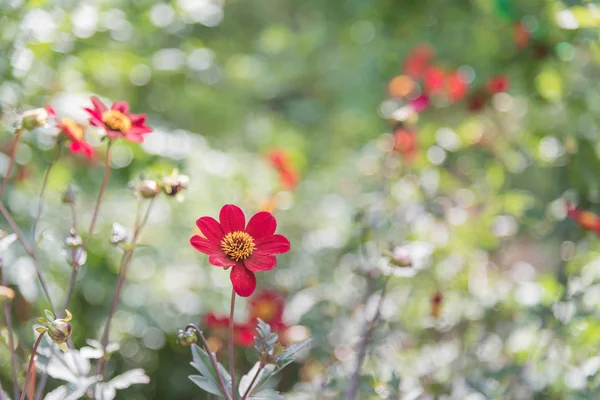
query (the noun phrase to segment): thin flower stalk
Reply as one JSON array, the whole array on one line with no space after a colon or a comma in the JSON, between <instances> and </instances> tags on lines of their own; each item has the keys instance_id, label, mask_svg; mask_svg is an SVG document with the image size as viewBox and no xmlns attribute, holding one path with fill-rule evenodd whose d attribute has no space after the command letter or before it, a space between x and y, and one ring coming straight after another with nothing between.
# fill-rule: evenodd
<instances>
[{"instance_id":1,"label":"thin flower stalk","mask_svg":"<svg viewBox=\"0 0 600 400\"><path fill-rule=\"evenodd\" d=\"M43 275L43 271L40 265L35 252L35 248L28 242L23 233L18 226L10 213L6 208L2 201L0 201L0 212L4 217L7 221L11 228L17 236L25 251L32 259L34 263L36 270L37 275L43 290L49 302L51 308L54 313L54 308L49 292L47 284Z\"/></svg>"},{"instance_id":2,"label":"thin flower stalk","mask_svg":"<svg viewBox=\"0 0 600 400\"><path fill-rule=\"evenodd\" d=\"M17 378L17 362L15 349L14 342L14 336L12 325L12 319L10 303L9 301L4 301L4 312L8 334L8 346L10 347L11 367L11 373L13 384L13 396L15 399L19 397L19 388ZM0 262L0 277L2 286L7 286L7 280L4 266Z\"/></svg>"},{"instance_id":3,"label":"thin flower stalk","mask_svg":"<svg viewBox=\"0 0 600 400\"><path fill-rule=\"evenodd\" d=\"M99 213L100 207L105 190L109 179L110 173L110 153L112 141L108 141L106 152L104 174L103 178L98 195L91 221L88 231L86 240L82 248L84 252L87 250L90 240L94 232L95 227L96 223Z\"/></svg>"},{"instance_id":4,"label":"thin flower stalk","mask_svg":"<svg viewBox=\"0 0 600 400\"><path fill-rule=\"evenodd\" d=\"M15 135L16 137L12 148L8 166L0 188L0 198L1 198L5 188L8 181L14 165L16 155L16 151L18 147L23 129L20 125L15 131Z\"/></svg>"},{"instance_id":5,"label":"thin flower stalk","mask_svg":"<svg viewBox=\"0 0 600 400\"><path fill-rule=\"evenodd\" d=\"M111 323L118 306L125 281L129 265L142 230L146 224L153 204L153 199L151 199L145 213L145 215L141 222L137 216L134 226L132 239L122 257L119 270L119 274L111 304L111 306L108 317L106 322L101 340L103 350L106 351L108 343ZM99 360L96 375L103 375L107 358L106 354Z\"/></svg>"},{"instance_id":6,"label":"thin flower stalk","mask_svg":"<svg viewBox=\"0 0 600 400\"><path fill-rule=\"evenodd\" d=\"M19 400L24 400L27 393L27 388L29 383L29 379L31 375L34 368L35 363L35 359L39 345L45 333L45 332L39 333L39 335L34 345L28 366L27 373L25 378L24 387Z\"/></svg>"},{"instance_id":7,"label":"thin flower stalk","mask_svg":"<svg viewBox=\"0 0 600 400\"><path fill-rule=\"evenodd\" d=\"M235 359L234 346L234 339L235 341L234 332L234 319L235 305L236 293L234 289L232 289L231 301L229 323L229 338L228 342L229 362L230 372L232 383L232 395L235 400L237 397L235 387L235 368L234 363Z\"/></svg>"},{"instance_id":8,"label":"thin flower stalk","mask_svg":"<svg viewBox=\"0 0 600 400\"><path fill-rule=\"evenodd\" d=\"M355 400L357 392L360 375L363 363L366 356L368 346L372 335L380 315L382 305L387 292L388 285L391 275L388 275L386 279L379 299L376 308L375 313L372 318L367 320L363 328L359 350L356 360L355 366L348 387L345 398L345 400Z\"/></svg>"},{"instance_id":9,"label":"thin flower stalk","mask_svg":"<svg viewBox=\"0 0 600 400\"><path fill-rule=\"evenodd\" d=\"M34 243L37 243L36 237L37 235L37 227L43 211L43 199L47 185L50 173L53 167L60 157L61 153L61 147L59 142L57 149L56 154L47 167L44 176L38 200L38 206L36 216L33 223L32 232L32 236Z\"/></svg>"}]
</instances>

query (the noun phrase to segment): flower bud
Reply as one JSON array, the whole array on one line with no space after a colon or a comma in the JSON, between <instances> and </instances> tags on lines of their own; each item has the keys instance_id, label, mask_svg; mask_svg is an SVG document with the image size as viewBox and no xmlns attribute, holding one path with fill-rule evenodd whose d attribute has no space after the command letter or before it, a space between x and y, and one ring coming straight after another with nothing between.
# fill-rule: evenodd
<instances>
[{"instance_id":1,"label":"flower bud","mask_svg":"<svg viewBox=\"0 0 600 400\"><path fill-rule=\"evenodd\" d=\"M407 267L411 267L412 265L412 258L408 251L407 250L403 248L399 248L394 251L393 256L391 260L391 263L399 267L405 268Z\"/></svg>"},{"instance_id":2,"label":"flower bud","mask_svg":"<svg viewBox=\"0 0 600 400\"><path fill-rule=\"evenodd\" d=\"M47 333L54 343L58 345L64 352L68 351L68 347L66 343L71 336L72 331L72 327L69 322L72 318L71 313L65 309L66 317L62 319L56 319L53 313L46 310L45 314L47 318L38 318L38 322L42 325L36 328L36 331L42 333Z\"/></svg>"},{"instance_id":3,"label":"flower bud","mask_svg":"<svg viewBox=\"0 0 600 400\"><path fill-rule=\"evenodd\" d=\"M1 304L5 301L10 301L10 300L14 299L15 293L11 288L4 286L0 286L0 304Z\"/></svg>"},{"instance_id":4,"label":"flower bud","mask_svg":"<svg viewBox=\"0 0 600 400\"><path fill-rule=\"evenodd\" d=\"M149 179L143 179L138 185L136 189L142 198L150 199L155 197L161 190L157 183L153 180Z\"/></svg>"},{"instance_id":5,"label":"flower bud","mask_svg":"<svg viewBox=\"0 0 600 400\"><path fill-rule=\"evenodd\" d=\"M177 341L180 345L185 346L189 346L198 342L198 337L197 333L193 330L189 330L185 331L183 330L179 330L177 336Z\"/></svg>"},{"instance_id":6,"label":"flower bud","mask_svg":"<svg viewBox=\"0 0 600 400\"><path fill-rule=\"evenodd\" d=\"M75 194L71 186L69 186L66 191L62 193L61 200L64 204L71 204L75 202Z\"/></svg>"},{"instance_id":7,"label":"flower bud","mask_svg":"<svg viewBox=\"0 0 600 400\"><path fill-rule=\"evenodd\" d=\"M29 110L23 113L21 117L21 125L24 129L28 130L32 130L39 127L46 125L49 115L46 109L42 108L37 109Z\"/></svg>"},{"instance_id":8,"label":"flower bud","mask_svg":"<svg viewBox=\"0 0 600 400\"><path fill-rule=\"evenodd\" d=\"M77 248L81 246L83 242L81 236L77 235L75 229L71 228L70 231L70 236L65 239L66 243L69 248Z\"/></svg>"}]
</instances>

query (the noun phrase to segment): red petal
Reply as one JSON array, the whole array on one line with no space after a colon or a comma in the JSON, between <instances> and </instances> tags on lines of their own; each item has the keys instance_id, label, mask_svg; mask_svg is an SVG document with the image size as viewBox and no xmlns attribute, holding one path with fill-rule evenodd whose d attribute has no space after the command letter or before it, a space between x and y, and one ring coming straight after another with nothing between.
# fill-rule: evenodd
<instances>
[{"instance_id":1,"label":"red petal","mask_svg":"<svg viewBox=\"0 0 600 400\"><path fill-rule=\"evenodd\" d=\"M232 260L224 254L222 252L218 253L214 253L209 256L209 263L215 266L222 267L229 267L233 266L237 263L236 262Z\"/></svg>"},{"instance_id":2,"label":"red petal","mask_svg":"<svg viewBox=\"0 0 600 400\"><path fill-rule=\"evenodd\" d=\"M152 129L148 127L144 126L140 126L134 125L129 129L128 134L140 135L146 134L152 132Z\"/></svg>"},{"instance_id":3,"label":"red petal","mask_svg":"<svg viewBox=\"0 0 600 400\"><path fill-rule=\"evenodd\" d=\"M259 272L266 271L274 269L277 265L277 258L273 255L255 251L249 258L244 260L244 264L248 270L255 272Z\"/></svg>"},{"instance_id":4,"label":"red petal","mask_svg":"<svg viewBox=\"0 0 600 400\"><path fill-rule=\"evenodd\" d=\"M132 125L143 125L145 122L146 118L146 114L129 114L130 122L131 120Z\"/></svg>"},{"instance_id":5,"label":"red petal","mask_svg":"<svg viewBox=\"0 0 600 400\"><path fill-rule=\"evenodd\" d=\"M91 97L91 101L93 105L96 112L96 113L100 114L100 116L106 111L106 107L97 97L93 96Z\"/></svg>"},{"instance_id":6,"label":"red petal","mask_svg":"<svg viewBox=\"0 0 600 400\"><path fill-rule=\"evenodd\" d=\"M109 129L105 127L105 130L108 137L112 139L116 139L120 138L124 136L121 132L117 131L109 130Z\"/></svg>"},{"instance_id":7,"label":"red petal","mask_svg":"<svg viewBox=\"0 0 600 400\"><path fill-rule=\"evenodd\" d=\"M211 217L200 217L196 222L196 224L204 236L210 241L214 243L219 245L224 235L223 231L218 221Z\"/></svg>"},{"instance_id":8,"label":"red petal","mask_svg":"<svg viewBox=\"0 0 600 400\"><path fill-rule=\"evenodd\" d=\"M105 124L104 123L101 118L101 115L97 113L98 112L94 110L89 108L84 108L84 109L90 116L91 117L87 120L89 121L91 125L102 128L106 128Z\"/></svg>"},{"instance_id":9,"label":"red petal","mask_svg":"<svg viewBox=\"0 0 600 400\"><path fill-rule=\"evenodd\" d=\"M240 264L236 264L232 269L230 277L234 290L239 296L243 297L247 297L251 295L254 291L256 287L256 278L253 272L250 271Z\"/></svg>"},{"instance_id":10,"label":"red petal","mask_svg":"<svg viewBox=\"0 0 600 400\"><path fill-rule=\"evenodd\" d=\"M224 234L234 231L243 231L245 226L245 217L243 211L238 207L234 205L228 204L222 207L219 217L220 221Z\"/></svg>"},{"instance_id":11,"label":"red petal","mask_svg":"<svg viewBox=\"0 0 600 400\"><path fill-rule=\"evenodd\" d=\"M115 110L120 112L124 114L127 114L129 111L129 105L127 102L123 101L116 101L111 107L112 110Z\"/></svg>"},{"instance_id":12,"label":"red petal","mask_svg":"<svg viewBox=\"0 0 600 400\"><path fill-rule=\"evenodd\" d=\"M197 250L205 254L211 254L218 253L221 251L220 247L206 239L196 235L190 238L190 244Z\"/></svg>"},{"instance_id":13,"label":"red petal","mask_svg":"<svg viewBox=\"0 0 600 400\"><path fill-rule=\"evenodd\" d=\"M269 212L263 211L254 215L250 220L246 228L246 232L252 236L255 240L270 236L275 232L277 224L275 218Z\"/></svg>"},{"instance_id":14,"label":"red petal","mask_svg":"<svg viewBox=\"0 0 600 400\"><path fill-rule=\"evenodd\" d=\"M142 143L144 140L143 136L135 134L131 134L129 131L124 137L126 140L135 143Z\"/></svg>"},{"instance_id":15,"label":"red petal","mask_svg":"<svg viewBox=\"0 0 600 400\"><path fill-rule=\"evenodd\" d=\"M281 254L290 251L290 242L286 237L282 235L277 234L254 242L255 243L258 251L265 253L272 254Z\"/></svg>"}]
</instances>

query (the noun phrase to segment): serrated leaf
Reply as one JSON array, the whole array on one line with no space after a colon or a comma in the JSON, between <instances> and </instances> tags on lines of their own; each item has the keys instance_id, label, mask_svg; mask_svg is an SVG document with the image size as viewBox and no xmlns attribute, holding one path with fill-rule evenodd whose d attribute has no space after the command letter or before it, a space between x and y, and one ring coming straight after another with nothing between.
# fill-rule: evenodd
<instances>
[{"instance_id":1,"label":"serrated leaf","mask_svg":"<svg viewBox=\"0 0 600 400\"><path fill-rule=\"evenodd\" d=\"M209 393L217 395L223 397L222 391L216 383L210 379L200 375L190 375L188 378L199 387L205 391Z\"/></svg>"},{"instance_id":2,"label":"serrated leaf","mask_svg":"<svg viewBox=\"0 0 600 400\"><path fill-rule=\"evenodd\" d=\"M249 397L249 400L282 400L284 397L277 391L271 389L267 389L259 392Z\"/></svg>"},{"instance_id":3,"label":"serrated leaf","mask_svg":"<svg viewBox=\"0 0 600 400\"><path fill-rule=\"evenodd\" d=\"M45 396L43 400L76 400L82 398L90 387L98 381L98 377L88 377L81 380L74 384L69 384L60 386Z\"/></svg>"},{"instance_id":4,"label":"serrated leaf","mask_svg":"<svg viewBox=\"0 0 600 400\"><path fill-rule=\"evenodd\" d=\"M294 344L288 347L277 357L277 360L280 370L295 360L295 357L298 352L308 347L312 340L313 339L308 339L302 342ZM278 363L281 362L281 364Z\"/></svg>"},{"instance_id":5,"label":"serrated leaf","mask_svg":"<svg viewBox=\"0 0 600 400\"><path fill-rule=\"evenodd\" d=\"M220 388L216 371L213 366L208 353L198 346L194 344L191 347L193 360L190 364L201 374L200 379L195 375L188 377L202 389L209 391L207 388L214 390L215 387L218 392L217 393L211 392L210 393L216 394L224 396ZM231 387L231 377L220 363L217 363L220 373L223 378L227 388Z\"/></svg>"}]
</instances>

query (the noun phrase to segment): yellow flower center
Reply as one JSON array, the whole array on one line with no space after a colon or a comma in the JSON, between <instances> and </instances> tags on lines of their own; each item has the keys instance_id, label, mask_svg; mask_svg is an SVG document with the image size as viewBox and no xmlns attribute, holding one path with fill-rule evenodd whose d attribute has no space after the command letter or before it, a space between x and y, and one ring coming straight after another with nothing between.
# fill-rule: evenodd
<instances>
[{"instance_id":1,"label":"yellow flower center","mask_svg":"<svg viewBox=\"0 0 600 400\"><path fill-rule=\"evenodd\" d=\"M63 129L69 132L65 132L69 135L73 137L70 138L77 140L81 140L83 138L83 134L84 132L80 125L78 124L73 120L69 118L64 118L61 122L64 128Z\"/></svg>"},{"instance_id":2,"label":"yellow flower center","mask_svg":"<svg viewBox=\"0 0 600 400\"><path fill-rule=\"evenodd\" d=\"M116 110L108 110L102 114L102 120L110 129L114 131L118 131L122 133L126 133L131 127L131 122L130 118L121 112Z\"/></svg>"},{"instance_id":3,"label":"yellow flower center","mask_svg":"<svg viewBox=\"0 0 600 400\"><path fill-rule=\"evenodd\" d=\"M276 305L271 301L266 300L260 301L255 305L255 316L262 319L262 320L267 322L271 320L275 316L276 312Z\"/></svg>"},{"instance_id":4,"label":"yellow flower center","mask_svg":"<svg viewBox=\"0 0 600 400\"><path fill-rule=\"evenodd\" d=\"M256 247L253 238L248 233L241 231L227 233L221 241L221 248L227 256L236 261L243 260L251 256Z\"/></svg>"}]
</instances>

